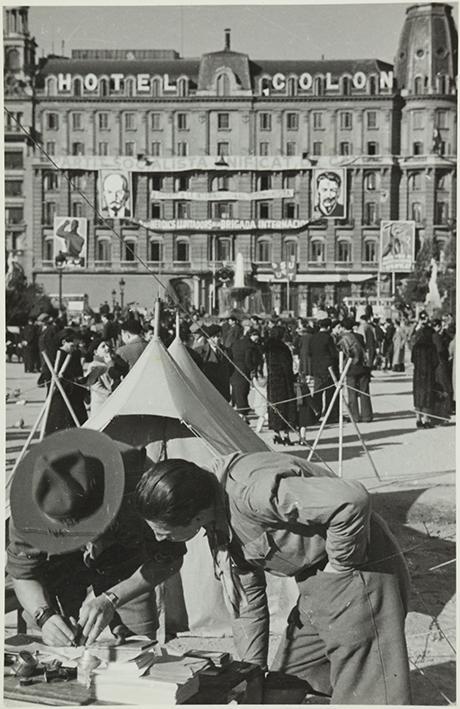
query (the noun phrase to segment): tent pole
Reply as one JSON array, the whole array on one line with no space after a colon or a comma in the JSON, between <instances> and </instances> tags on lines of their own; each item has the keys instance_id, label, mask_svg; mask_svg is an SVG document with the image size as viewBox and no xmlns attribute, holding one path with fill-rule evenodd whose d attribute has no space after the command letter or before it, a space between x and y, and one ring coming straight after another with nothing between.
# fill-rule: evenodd
<instances>
[{"instance_id":1,"label":"tent pole","mask_svg":"<svg viewBox=\"0 0 460 709\"><path fill-rule=\"evenodd\" d=\"M159 298L158 298L155 303L154 320L154 337L159 340L160 334L160 316L161 302Z\"/></svg>"},{"instance_id":2,"label":"tent pole","mask_svg":"<svg viewBox=\"0 0 460 709\"><path fill-rule=\"evenodd\" d=\"M176 338L180 339L180 314L178 308L176 311L176 320L175 324L176 330Z\"/></svg>"}]
</instances>

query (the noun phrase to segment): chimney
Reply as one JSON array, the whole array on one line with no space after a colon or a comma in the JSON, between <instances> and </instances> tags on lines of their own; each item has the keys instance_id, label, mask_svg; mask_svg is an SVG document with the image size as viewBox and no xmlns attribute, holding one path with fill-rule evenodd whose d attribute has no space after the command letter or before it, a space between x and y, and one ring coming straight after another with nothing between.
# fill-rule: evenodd
<instances>
[{"instance_id":1,"label":"chimney","mask_svg":"<svg viewBox=\"0 0 460 709\"><path fill-rule=\"evenodd\" d=\"M230 51L231 45L231 29L229 28L227 28L224 30L225 34L225 51Z\"/></svg>"}]
</instances>

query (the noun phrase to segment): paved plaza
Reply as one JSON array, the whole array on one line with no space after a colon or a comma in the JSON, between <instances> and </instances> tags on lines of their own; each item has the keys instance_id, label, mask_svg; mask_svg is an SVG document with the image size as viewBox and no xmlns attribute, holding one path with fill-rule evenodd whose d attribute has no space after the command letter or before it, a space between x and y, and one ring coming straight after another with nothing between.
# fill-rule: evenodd
<instances>
[{"instance_id":1,"label":"paved plaza","mask_svg":"<svg viewBox=\"0 0 460 709\"><path fill-rule=\"evenodd\" d=\"M428 430L416 429L412 405L412 371L410 365L405 373L375 372L371 383L372 400L375 417L372 423L360 424L360 429L379 476L378 480L351 423L344 424L343 477L357 479L375 494L374 505L385 516L406 552L411 571L413 586L412 602L407 624L407 635L416 704L444 705L455 701L455 481L455 426L451 424ZM36 386L37 374L24 374L22 364L11 363L6 366L6 391L9 395L6 406L6 468L8 474L44 402L44 391ZM320 458L337 471L338 426L326 426L317 450ZM193 640L193 646L210 645L221 648L231 648L231 638ZM302 456L308 456L308 449L295 446L289 448L273 447ZM182 638L171 643L178 648L186 646L187 640ZM272 434L264 428L261 436L271 444ZM317 431L317 426L307 432L308 440L313 441Z\"/></svg>"}]
</instances>

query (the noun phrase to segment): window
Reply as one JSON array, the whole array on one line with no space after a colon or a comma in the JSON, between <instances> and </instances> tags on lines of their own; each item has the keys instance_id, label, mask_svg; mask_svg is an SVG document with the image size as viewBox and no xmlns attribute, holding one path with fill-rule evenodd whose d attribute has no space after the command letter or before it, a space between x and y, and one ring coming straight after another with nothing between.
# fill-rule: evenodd
<instances>
[{"instance_id":1,"label":"window","mask_svg":"<svg viewBox=\"0 0 460 709\"><path fill-rule=\"evenodd\" d=\"M425 115L424 111L419 110L412 112L413 120L413 128L417 130L425 128L424 127L424 119Z\"/></svg>"},{"instance_id":2,"label":"window","mask_svg":"<svg viewBox=\"0 0 460 709\"><path fill-rule=\"evenodd\" d=\"M99 113L98 116L98 124L99 130L108 130L108 113Z\"/></svg>"},{"instance_id":3,"label":"window","mask_svg":"<svg viewBox=\"0 0 460 709\"><path fill-rule=\"evenodd\" d=\"M47 130L58 130L59 128L59 115L56 113L47 113L46 116L45 121L45 125Z\"/></svg>"},{"instance_id":4,"label":"window","mask_svg":"<svg viewBox=\"0 0 460 709\"><path fill-rule=\"evenodd\" d=\"M178 96L183 97L187 96L188 94L188 81L184 76L177 81L177 88Z\"/></svg>"},{"instance_id":5,"label":"window","mask_svg":"<svg viewBox=\"0 0 460 709\"><path fill-rule=\"evenodd\" d=\"M134 130L135 128L135 114L131 112L127 113L126 112L124 118L125 130Z\"/></svg>"},{"instance_id":6,"label":"window","mask_svg":"<svg viewBox=\"0 0 460 709\"><path fill-rule=\"evenodd\" d=\"M83 130L83 128L82 113L74 113L76 112L72 113L72 130Z\"/></svg>"},{"instance_id":7,"label":"window","mask_svg":"<svg viewBox=\"0 0 460 709\"><path fill-rule=\"evenodd\" d=\"M256 252L256 258L257 262L264 263L271 263L271 241L264 239L260 239L257 241Z\"/></svg>"},{"instance_id":8,"label":"window","mask_svg":"<svg viewBox=\"0 0 460 709\"><path fill-rule=\"evenodd\" d=\"M419 155L423 155L424 151L423 143L421 141L417 141L413 143L413 154L414 156Z\"/></svg>"},{"instance_id":9,"label":"window","mask_svg":"<svg viewBox=\"0 0 460 709\"><path fill-rule=\"evenodd\" d=\"M23 151L5 151L5 169L23 169L24 165L23 158Z\"/></svg>"},{"instance_id":10,"label":"window","mask_svg":"<svg viewBox=\"0 0 460 709\"><path fill-rule=\"evenodd\" d=\"M111 263L111 242L110 238L104 237L98 237L96 243L96 261L108 263Z\"/></svg>"},{"instance_id":11,"label":"window","mask_svg":"<svg viewBox=\"0 0 460 709\"><path fill-rule=\"evenodd\" d=\"M296 186L296 176L294 175L284 175L283 180L283 188L286 189L290 189L295 190Z\"/></svg>"},{"instance_id":12,"label":"window","mask_svg":"<svg viewBox=\"0 0 460 709\"><path fill-rule=\"evenodd\" d=\"M151 155L155 157L159 157L161 154L161 143L157 141L153 141L151 144Z\"/></svg>"},{"instance_id":13,"label":"window","mask_svg":"<svg viewBox=\"0 0 460 709\"><path fill-rule=\"evenodd\" d=\"M366 116L366 124L368 129L376 129L377 127L377 112L375 111L367 111Z\"/></svg>"},{"instance_id":14,"label":"window","mask_svg":"<svg viewBox=\"0 0 460 709\"><path fill-rule=\"evenodd\" d=\"M322 129L323 127L323 114L322 112L314 111L313 114L313 128L316 129Z\"/></svg>"},{"instance_id":15,"label":"window","mask_svg":"<svg viewBox=\"0 0 460 709\"><path fill-rule=\"evenodd\" d=\"M23 207L5 207L5 215L6 219L5 220L7 225L15 225L23 223Z\"/></svg>"},{"instance_id":16,"label":"window","mask_svg":"<svg viewBox=\"0 0 460 709\"><path fill-rule=\"evenodd\" d=\"M374 240L365 240L364 245L363 262L370 263L377 263L377 242Z\"/></svg>"},{"instance_id":17,"label":"window","mask_svg":"<svg viewBox=\"0 0 460 709\"><path fill-rule=\"evenodd\" d=\"M282 247L282 260L283 260L289 263L297 263L297 242L292 239L288 239L283 242Z\"/></svg>"},{"instance_id":18,"label":"window","mask_svg":"<svg viewBox=\"0 0 460 709\"><path fill-rule=\"evenodd\" d=\"M415 173L411 173L409 176L408 184L410 192L411 191L418 191L422 189L422 175L419 171Z\"/></svg>"},{"instance_id":19,"label":"window","mask_svg":"<svg viewBox=\"0 0 460 709\"><path fill-rule=\"evenodd\" d=\"M175 191L186 191L190 189L190 176L186 175L181 175L175 179Z\"/></svg>"},{"instance_id":20,"label":"window","mask_svg":"<svg viewBox=\"0 0 460 709\"><path fill-rule=\"evenodd\" d=\"M151 262L160 262L163 260L162 256L163 246L162 242L158 240L152 240L149 242L148 259Z\"/></svg>"},{"instance_id":21,"label":"window","mask_svg":"<svg viewBox=\"0 0 460 709\"><path fill-rule=\"evenodd\" d=\"M297 145L295 141L288 141L286 144L286 156L292 156L296 155L297 151Z\"/></svg>"},{"instance_id":22,"label":"window","mask_svg":"<svg viewBox=\"0 0 460 709\"><path fill-rule=\"evenodd\" d=\"M446 129L447 127L447 111L443 110L438 110L436 114L436 119L437 123L436 124L438 129Z\"/></svg>"},{"instance_id":23,"label":"window","mask_svg":"<svg viewBox=\"0 0 460 709\"><path fill-rule=\"evenodd\" d=\"M217 261L233 261L233 240L228 237L218 237L216 241L216 252L215 256Z\"/></svg>"},{"instance_id":24,"label":"window","mask_svg":"<svg viewBox=\"0 0 460 709\"><path fill-rule=\"evenodd\" d=\"M176 219L190 219L190 202L175 202L174 207L174 214Z\"/></svg>"},{"instance_id":25,"label":"window","mask_svg":"<svg viewBox=\"0 0 460 709\"><path fill-rule=\"evenodd\" d=\"M211 185L211 189L214 191L224 191L229 190L230 179L228 175L220 175L213 178Z\"/></svg>"},{"instance_id":26,"label":"window","mask_svg":"<svg viewBox=\"0 0 460 709\"><path fill-rule=\"evenodd\" d=\"M370 95L376 95L378 92L378 85L377 78L374 74L369 77L368 84L368 90Z\"/></svg>"},{"instance_id":27,"label":"window","mask_svg":"<svg viewBox=\"0 0 460 709\"><path fill-rule=\"evenodd\" d=\"M108 154L109 145L108 142L99 142L98 147L98 154L101 156L107 156Z\"/></svg>"},{"instance_id":28,"label":"window","mask_svg":"<svg viewBox=\"0 0 460 709\"><path fill-rule=\"evenodd\" d=\"M230 95L230 80L226 74L222 74L217 77L216 86L216 92L218 96L226 96Z\"/></svg>"},{"instance_id":29,"label":"window","mask_svg":"<svg viewBox=\"0 0 460 709\"><path fill-rule=\"evenodd\" d=\"M340 129L351 129L352 127L352 113L348 111L344 112L343 110L339 115L339 121Z\"/></svg>"},{"instance_id":30,"label":"window","mask_svg":"<svg viewBox=\"0 0 460 709\"><path fill-rule=\"evenodd\" d=\"M188 152L188 143L184 141L182 141L177 143L177 155L180 156L187 156Z\"/></svg>"},{"instance_id":31,"label":"window","mask_svg":"<svg viewBox=\"0 0 460 709\"><path fill-rule=\"evenodd\" d=\"M99 83L100 93L101 97L105 97L109 95L109 83L107 79L103 78L101 78Z\"/></svg>"},{"instance_id":32,"label":"window","mask_svg":"<svg viewBox=\"0 0 460 709\"><path fill-rule=\"evenodd\" d=\"M71 209L71 216L77 218L81 218L83 215L83 204L80 202L72 202Z\"/></svg>"},{"instance_id":33,"label":"window","mask_svg":"<svg viewBox=\"0 0 460 709\"><path fill-rule=\"evenodd\" d=\"M259 113L259 122L260 130L263 131L269 131L271 130L272 122L272 117L270 113L264 113L266 112L262 113Z\"/></svg>"},{"instance_id":34,"label":"window","mask_svg":"<svg viewBox=\"0 0 460 709\"><path fill-rule=\"evenodd\" d=\"M151 178L151 189L154 190L158 191L162 189L163 187L163 176L161 175L153 175Z\"/></svg>"},{"instance_id":35,"label":"window","mask_svg":"<svg viewBox=\"0 0 460 709\"><path fill-rule=\"evenodd\" d=\"M411 206L411 219L417 223L421 223L422 221L422 207L421 203L417 202L413 202Z\"/></svg>"},{"instance_id":36,"label":"window","mask_svg":"<svg viewBox=\"0 0 460 709\"><path fill-rule=\"evenodd\" d=\"M376 202L366 202L364 206L364 223L368 225L372 225L376 224L378 219L377 204Z\"/></svg>"},{"instance_id":37,"label":"window","mask_svg":"<svg viewBox=\"0 0 460 709\"><path fill-rule=\"evenodd\" d=\"M439 190L443 190L448 189L448 178L447 174L441 174L437 176L436 189Z\"/></svg>"},{"instance_id":38,"label":"window","mask_svg":"<svg viewBox=\"0 0 460 709\"><path fill-rule=\"evenodd\" d=\"M18 132L22 123L23 113L15 112L17 113L9 113L5 115L5 130L8 132Z\"/></svg>"},{"instance_id":39,"label":"window","mask_svg":"<svg viewBox=\"0 0 460 709\"><path fill-rule=\"evenodd\" d=\"M347 96L351 95L352 83L352 81L350 77L346 76L342 78L342 95Z\"/></svg>"},{"instance_id":40,"label":"window","mask_svg":"<svg viewBox=\"0 0 460 709\"><path fill-rule=\"evenodd\" d=\"M373 191L377 189L377 173L375 172L367 172L366 174L365 172L364 183L365 189L369 191Z\"/></svg>"},{"instance_id":41,"label":"window","mask_svg":"<svg viewBox=\"0 0 460 709\"><path fill-rule=\"evenodd\" d=\"M416 76L414 80L414 93L417 94L422 94L423 92L423 78L419 76Z\"/></svg>"},{"instance_id":42,"label":"window","mask_svg":"<svg viewBox=\"0 0 460 709\"><path fill-rule=\"evenodd\" d=\"M262 156L268 156L269 154L269 143L267 142L260 142L259 145L259 155Z\"/></svg>"},{"instance_id":43,"label":"window","mask_svg":"<svg viewBox=\"0 0 460 709\"><path fill-rule=\"evenodd\" d=\"M74 142L72 143L71 154L74 156L83 156L84 154L84 144L80 142Z\"/></svg>"},{"instance_id":44,"label":"window","mask_svg":"<svg viewBox=\"0 0 460 709\"><path fill-rule=\"evenodd\" d=\"M155 77L152 81L152 95L153 97L157 97L161 95L161 79Z\"/></svg>"},{"instance_id":45,"label":"window","mask_svg":"<svg viewBox=\"0 0 460 709\"><path fill-rule=\"evenodd\" d=\"M323 240L317 239L311 240L310 249L310 261L316 263L325 263L325 245Z\"/></svg>"},{"instance_id":46,"label":"window","mask_svg":"<svg viewBox=\"0 0 460 709\"><path fill-rule=\"evenodd\" d=\"M448 220L448 203L445 201L438 201L436 204L436 221L435 223L439 225L443 225L447 224Z\"/></svg>"},{"instance_id":47,"label":"window","mask_svg":"<svg viewBox=\"0 0 460 709\"><path fill-rule=\"evenodd\" d=\"M175 245L175 251L174 260L180 262L189 262L190 259L189 254L189 244L188 240L182 239L177 239Z\"/></svg>"},{"instance_id":48,"label":"window","mask_svg":"<svg viewBox=\"0 0 460 709\"><path fill-rule=\"evenodd\" d=\"M257 219L271 219L271 202L256 202L256 207Z\"/></svg>"},{"instance_id":49,"label":"window","mask_svg":"<svg viewBox=\"0 0 460 709\"><path fill-rule=\"evenodd\" d=\"M136 262L137 242L134 238L127 238L123 241L122 250L122 256L121 260L125 262Z\"/></svg>"},{"instance_id":50,"label":"window","mask_svg":"<svg viewBox=\"0 0 460 709\"><path fill-rule=\"evenodd\" d=\"M48 155L53 156L55 155L55 141L48 141L46 144L46 151Z\"/></svg>"},{"instance_id":51,"label":"window","mask_svg":"<svg viewBox=\"0 0 460 709\"><path fill-rule=\"evenodd\" d=\"M86 185L86 182L82 174L76 173L70 173L69 175L71 182L71 189L76 190L84 189Z\"/></svg>"},{"instance_id":52,"label":"window","mask_svg":"<svg viewBox=\"0 0 460 709\"><path fill-rule=\"evenodd\" d=\"M18 197L23 196L23 184L22 180L6 180L5 185L5 197Z\"/></svg>"},{"instance_id":53,"label":"window","mask_svg":"<svg viewBox=\"0 0 460 709\"><path fill-rule=\"evenodd\" d=\"M377 155L379 151L378 143L375 141L369 141L367 144L367 155Z\"/></svg>"},{"instance_id":54,"label":"window","mask_svg":"<svg viewBox=\"0 0 460 709\"><path fill-rule=\"evenodd\" d=\"M282 214L284 219L296 219L298 216L298 206L295 202L283 200L282 207Z\"/></svg>"},{"instance_id":55,"label":"window","mask_svg":"<svg viewBox=\"0 0 460 709\"><path fill-rule=\"evenodd\" d=\"M49 226L53 226L54 221L54 217L56 214L56 202L45 202L43 208L43 224Z\"/></svg>"},{"instance_id":56,"label":"window","mask_svg":"<svg viewBox=\"0 0 460 709\"><path fill-rule=\"evenodd\" d=\"M162 206L161 202L151 202L150 213L150 217L153 219L161 219L162 217Z\"/></svg>"},{"instance_id":57,"label":"window","mask_svg":"<svg viewBox=\"0 0 460 709\"><path fill-rule=\"evenodd\" d=\"M347 141L341 141L339 145L339 154L343 156L346 155L350 155L351 153L351 143Z\"/></svg>"},{"instance_id":58,"label":"window","mask_svg":"<svg viewBox=\"0 0 460 709\"><path fill-rule=\"evenodd\" d=\"M220 156L228 156L230 151L228 142L218 142L217 145L217 154Z\"/></svg>"},{"instance_id":59,"label":"window","mask_svg":"<svg viewBox=\"0 0 460 709\"><path fill-rule=\"evenodd\" d=\"M312 149L313 147L312 152L314 156L320 156L322 153L322 142L320 141L314 141L313 144Z\"/></svg>"},{"instance_id":60,"label":"window","mask_svg":"<svg viewBox=\"0 0 460 709\"><path fill-rule=\"evenodd\" d=\"M125 155L130 156L134 156L136 151L136 143L132 141L129 141L125 143Z\"/></svg>"},{"instance_id":61,"label":"window","mask_svg":"<svg viewBox=\"0 0 460 709\"><path fill-rule=\"evenodd\" d=\"M177 116L177 129L180 131L184 131L188 130L188 114L186 113L178 113Z\"/></svg>"},{"instance_id":62,"label":"window","mask_svg":"<svg viewBox=\"0 0 460 709\"><path fill-rule=\"evenodd\" d=\"M44 239L43 244L42 257L43 261L52 261L54 252L54 237L49 237Z\"/></svg>"},{"instance_id":63,"label":"window","mask_svg":"<svg viewBox=\"0 0 460 709\"><path fill-rule=\"evenodd\" d=\"M57 171L46 171L43 176L43 185L45 190L57 190L59 186L59 176Z\"/></svg>"},{"instance_id":64,"label":"window","mask_svg":"<svg viewBox=\"0 0 460 709\"><path fill-rule=\"evenodd\" d=\"M299 117L298 113L292 112L288 112L286 115L286 126L287 130L296 131L298 130L299 126Z\"/></svg>"},{"instance_id":65,"label":"window","mask_svg":"<svg viewBox=\"0 0 460 709\"><path fill-rule=\"evenodd\" d=\"M325 81L323 77L316 77L314 81L314 93L317 97L318 96L324 95L325 91Z\"/></svg>"},{"instance_id":66,"label":"window","mask_svg":"<svg viewBox=\"0 0 460 709\"><path fill-rule=\"evenodd\" d=\"M339 240L337 243L337 262L350 263L352 262L352 243L348 240Z\"/></svg>"},{"instance_id":67,"label":"window","mask_svg":"<svg viewBox=\"0 0 460 709\"><path fill-rule=\"evenodd\" d=\"M161 114L159 113L154 113L152 114L151 115L151 129L154 130L161 130Z\"/></svg>"},{"instance_id":68,"label":"window","mask_svg":"<svg viewBox=\"0 0 460 709\"><path fill-rule=\"evenodd\" d=\"M295 77L289 77L287 83L287 95L292 96L298 95L297 94L297 81Z\"/></svg>"},{"instance_id":69,"label":"window","mask_svg":"<svg viewBox=\"0 0 460 709\"><path fill-rule=\"evenodd\" d=\"M82 80L79 78L75 78L73 82L73 92L74 96L81 96L82 94Z\"/></svg>"},{"instance_id":70,"label":"window","mask_svg":"<svg viewBox=\"0 0 460 709\"><path fill-rule=\"evenodd\" d=\"M270 190L272 186L272 175L269 173L263 173L258 176L257 181L257 190L261 191L266 190Z\"/></svg>"},{"instance_id":71,"label":"window","mask_svg":"<svg viewBox=\"0 0 460 709\"><path fill-rule=\"evenodd\" d=\"M211 205L212 218L217 219L228 219L232 218L233 214L233 204L226 202L216 202Z\"/></svg>"},{"instance_id":72,"label":"window","mask_svg":"<svg viewBox=\"0 0 460 709\"><path fill-rule=\"evenodd\" d=\"M229 113L218 113L217 116L217 122L218 130L228 130L230 127L230 118Z\"/></svg>"}]
</instances>

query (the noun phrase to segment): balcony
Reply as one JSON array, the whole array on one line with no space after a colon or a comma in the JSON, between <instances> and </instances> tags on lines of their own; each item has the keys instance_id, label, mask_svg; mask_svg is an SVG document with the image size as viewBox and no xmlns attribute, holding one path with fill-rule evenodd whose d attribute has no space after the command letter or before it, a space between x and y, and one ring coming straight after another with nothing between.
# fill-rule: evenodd
<instances>
[{"instance_id":1,"label":"balcony","mask_svg":"<svg viewBox=\"0 0 460 709\"><path fill-rule=\"evenodd\" d=\"M134 272L138 270L139 268L139 264L137 260L135 261L122 261L120 262L120 266L121 270L130 272Z\"/></svg>"},{"instance_id":2,"label":"balcony","mask_svg":"<svg viewBox=\"0 0 460 709\"><path fill-rule=\"evenodd\" d=\"M113 267L113 262L110 260L96 260L94 263L94 268L95 270L106 271L111 271Z\"/></svg>"}]
</instances>

